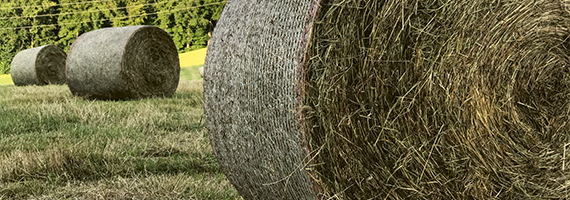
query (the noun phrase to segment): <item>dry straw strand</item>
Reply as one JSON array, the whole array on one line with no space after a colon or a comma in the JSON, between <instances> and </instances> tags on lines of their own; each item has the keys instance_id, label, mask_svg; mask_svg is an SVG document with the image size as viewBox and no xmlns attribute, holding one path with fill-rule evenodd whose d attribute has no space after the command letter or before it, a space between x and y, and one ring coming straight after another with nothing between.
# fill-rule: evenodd
<instances>
[{"instance_id":1,"label":"dry straw strand","mask_svg":"<svg viewBox=\"0 0 570 200\"><path fill-rule=\"evenodd\" d=\"M351 199L569 199L568 181L570 177L561 164L565 163L564 146L569 140L568 132L570 83L568 46L570 18L566 1L550 0L532 1L528 0L506 1L481 0L477 1L420 1L324 0L320 17L314 28L313 41L309 54L313 57L306 65L305 112L307 128L314 148L323 146L316 158L315 170L325 196Z\"/></svg>"}]
</instances>

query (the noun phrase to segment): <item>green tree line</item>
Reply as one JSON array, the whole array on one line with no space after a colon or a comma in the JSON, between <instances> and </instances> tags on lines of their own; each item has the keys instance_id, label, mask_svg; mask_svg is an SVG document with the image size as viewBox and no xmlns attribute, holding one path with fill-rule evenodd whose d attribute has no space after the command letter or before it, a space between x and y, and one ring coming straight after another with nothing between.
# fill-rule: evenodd
<instances>
[{"instance_id":1,"label":"green tree line","mask_svg":"<svg viewBox=\"0 0 570 200\"><path fill-rule=\"evenodd\" d=\"M22 50L49 44L55 44L67 52L77 37L86 32L102 28L135 25L155 25L170 33L178 49L181 53L205 47L209 38L207 34L212 26L212 22L217 21L225 4L225 0L0 0L0 74L9 73L10 64L14 56Z\"/></svg>"}]
</instances>

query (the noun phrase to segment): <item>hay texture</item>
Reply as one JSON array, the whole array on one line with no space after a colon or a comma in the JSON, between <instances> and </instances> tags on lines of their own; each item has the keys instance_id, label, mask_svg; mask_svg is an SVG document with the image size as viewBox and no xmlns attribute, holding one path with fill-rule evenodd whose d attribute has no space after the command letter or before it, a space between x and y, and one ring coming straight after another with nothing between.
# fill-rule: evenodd
<instances>
[{"instance_id":1,"label":"hay texture","mask_svg":"<svg viewBox=\"0 0 570 200\"><path fill-rule=\"evenodd\" d=\"M260 3L252 0L229 3L214 33L205 68L205 114L213 146L223 171L246 199L298 199L283 192L306 191L314 199L570 199L569 147L570 141L570 3L561 0L475 1L325 0L321 1L315 23L310 23L311 10L306 8L301 15L289 7L314 1ZM274 15L283 17L299 15L300 29L313 30L309 35L300 34L281 37L280 33L299 29L287 26L286 19L267 17ZM259 24L268 25L262 32L254 28ZM315 185L313 193L308 192L311 184ZM242 20L250 23L227 23ZM297 178L306 175L311 179Z\"/></svg>"},{"instance_id":2,"label":"hay texture","mask_svg":"<svg viewBox=\"0 0 570 200\"><path fill-rule=\"evenodd\" d=\"M82 35L71 46L67 62L66 69L69 88L74 95L96 99L113 100L137 99L151 97L171 97L175 92L178 85L180 73L180 67L178 55L175 45L169 34L159 28L152 26L129 26L127 27L105 28L89 32Z\"/></svg>"},{"instance_id":3,"label":"hay texture","mask_svg":"<svg viewBox=\"0 0 570 200\"><path fill-rule=\"evenodd\" d=\"M39 47L33 48L21 51L13 58L10 69L13 81L16 86L35 85L60 84L65 84L65 71L66 55L64 51L55 45L47 45Z\"/></svg>"}]
</instances>

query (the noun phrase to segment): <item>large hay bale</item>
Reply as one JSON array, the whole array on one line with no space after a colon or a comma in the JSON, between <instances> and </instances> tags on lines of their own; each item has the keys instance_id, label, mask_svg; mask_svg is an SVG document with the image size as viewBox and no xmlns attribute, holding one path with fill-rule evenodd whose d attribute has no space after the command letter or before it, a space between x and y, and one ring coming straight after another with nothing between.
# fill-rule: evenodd
<instances>
[{"instance_id":1,"label":"large hay bale","mask_svg":"<svg viewBox=\"0 0 570 200\"><path fill-rule=\"evenodd\" d=\"M137 99L151 97L171 97L175 92L178 85L180 73L180 67L178 55L174 42L168 33L158 27L150 26L129 26L127 27L105 28L89 32L82 35L71 46L66 66L67 82L71 91L74 95L97 99L114 100Z\"/></svg>"},{"instance_id":2,"label":"large hay bale","mask_svg":"<svg viewBox=\"0 0 570 200\"><path fill-rule=\"evenodd\" d=\"M13 59L11 65L11 74L13 82L17 86L33 85L64 84L65 82L65 69L66 55L64 51L55 45L46 45L38 47L24 50L19 52Z\"/></svg>"},{"instance_id":3,"label":"large hay bale","mask_svg":"<svg viewBox=\"0 0 570 200\"><path fill-rule=\"evenodd\" d=\"M298 199L293 195L302 190L313 199L320 197L346 199L570 199L570 176L566 149L570 143L570 12L570 4L561 0L532 0L502 1L486 0L430 1L322 0L316 22L311 27L311 1L272 1L264 3L245 0L228 3L212 39L205 67L205 113L212 144L222 170L246 199ZM314 30L309 40L299 30ZM302 25L285 20L293 16ZM315 192L311 193L311 182L316 183Z\"/></svg>"}]
</instances>

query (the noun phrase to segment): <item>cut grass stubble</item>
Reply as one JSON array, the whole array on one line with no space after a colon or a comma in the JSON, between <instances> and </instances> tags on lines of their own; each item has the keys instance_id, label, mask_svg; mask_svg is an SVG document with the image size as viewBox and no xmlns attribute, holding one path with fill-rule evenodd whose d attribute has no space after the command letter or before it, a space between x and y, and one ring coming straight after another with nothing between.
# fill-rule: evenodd
<instances>
[{"instance_id":1,"label":"cut grass stubble","mask_svg":"<svg viewBox=\"0 0 570 200\"><path fill-rule=\"evenodd\" d=\"M0 86L0 198L33 198L56 199L75 197L86 199L109 198L116 199L240 199L240 197L219 170L211 149L203 124L202 91L202 82L181 80L179 87L173 98L144 99L139 101L94 101L72 96L66 86L28 86L24 87Z\"/></svg>"}]
</instances>

